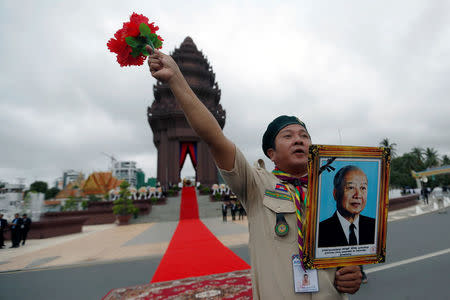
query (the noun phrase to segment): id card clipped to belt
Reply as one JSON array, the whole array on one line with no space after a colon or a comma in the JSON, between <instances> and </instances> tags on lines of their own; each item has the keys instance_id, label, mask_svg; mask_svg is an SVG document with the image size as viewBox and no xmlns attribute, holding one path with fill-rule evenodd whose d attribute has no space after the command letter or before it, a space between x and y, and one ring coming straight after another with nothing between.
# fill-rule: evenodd
<instances>
[{"instance_id":1,"label":"id card clipped to belt","mask_svg":"<svg viewBox=\"0 0 450 300\"><path fill-rule=\"evenodd\" d=\"M319 290L317 270L316 269L304 270L301 264L298 253L292 256L293 271L294 279L294 288L296 293L318 292Z\"/></svg>"}]
</instances>

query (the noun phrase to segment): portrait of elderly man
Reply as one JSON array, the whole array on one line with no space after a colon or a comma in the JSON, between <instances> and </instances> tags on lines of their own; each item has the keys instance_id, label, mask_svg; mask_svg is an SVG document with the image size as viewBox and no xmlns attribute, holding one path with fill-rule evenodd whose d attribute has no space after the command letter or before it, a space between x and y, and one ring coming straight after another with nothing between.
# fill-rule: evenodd
<instances>
[{"instance_id":1,"label":"portrait of elderly man","mask_svg":"<svg viewBox=\"0 0 450 300\"><path fill-rule=\"evenodd\" d=\"M373 244L375 235L375 219L361 214L365 207L367 202L368 180L366 174L359 168L353 165L347 165L339 170L336 174L333 181L333 196L336 203L336 211L331 217L319 223L319 238L318 247L332 247L356 245Z\"/></svg>"}]
</instances>

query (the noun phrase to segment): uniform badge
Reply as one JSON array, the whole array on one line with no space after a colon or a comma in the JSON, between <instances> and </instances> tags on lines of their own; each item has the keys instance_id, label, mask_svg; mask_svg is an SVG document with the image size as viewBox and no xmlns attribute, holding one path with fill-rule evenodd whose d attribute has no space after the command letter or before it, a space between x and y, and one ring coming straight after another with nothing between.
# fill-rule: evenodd
<instances>
[{"instance_id":1,"label":"uniform badge","mask_svg":"<svg viewBox=\"0 0 450 300\"><path fill-rule=\"evenodd\" d=\"M288 234L289 230L289 227L287 223L279 222L281 223L277 223L275 227L275 231L278 236L282 237Z\"/></svg>"},{"instance_id":2,"label":"uniform badge","mask_svg":"<svg viewBox=\"0 0 450 300\"><path fill-rule=\"evenodd\" d=\"M268 196L272 198L286 200L291 200L291 196L288 189L285 184L283 184L277 183L274 188L274 190L270 190L266 189L265 192L265 196Z\"/></svg>"},{"instance_id":3,"label":"uniform badge","mask_svg":"<svg viewBox=\"0 0 450 300\"><path fill-rule=\"evenodd\" d=\"M284 217L284 214L280 213L277 213L276 215L276 219L275 232L277 235L278 236L283 237L287 235L289 231L289 226Z\"/></svg>"},{"instance_id":4,"label":"uniform badge","mask_svg":"<svg viewBox=\"0 0 450 300\"><path fill-rule=\"evenodd\" d=\"M276 184L275 189L275 190L280 192L287 193L289 192L284 184Z\"/></svg>"}]
</instances>

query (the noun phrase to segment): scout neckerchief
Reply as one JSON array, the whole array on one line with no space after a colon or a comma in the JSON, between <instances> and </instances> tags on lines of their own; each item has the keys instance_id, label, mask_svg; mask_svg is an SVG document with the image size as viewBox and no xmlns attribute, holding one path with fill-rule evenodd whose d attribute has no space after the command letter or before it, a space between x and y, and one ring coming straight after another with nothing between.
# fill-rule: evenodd
<instances>
[{"instance_id":1,"label":"scout neckerchief","mask_svg":"<svg viewBox=\"0 0 450 300\"><path fill-rule=\"evenodd\" d=\"M292 193L290 188L286 184L286 187L291 194L292 197L295 204L296 210L298 233L299 254L300 260L304 270L303 261L303 225L304 221L303 216L303 208L306 207L306 196L303 191L302 186L307 187L308 181L308 177L306 176L299 178L293 176L280 170L276 167L272 172L275 176L283 182L291 183L295 187L295 191L296 192ZM302 207L301 203L304 203Z\"/></svg>"},{"instance_id":2,"label":"scout neckerchief","mask_svg":"<svg viewBox=\"0 0 450 300\"><path fill-rule=\"evenodd\" d=\"M304 202L305 207L306 205L306 198L303 191L302 187L303 187L307 188L308 182L308 177L306 176L300 178L294 177L291 175L278 169L276 166L275 168L272 172L277 178L284 182L286 182L292 184L296 189L295 194L298 194L298 196L302 201L300 202Z\"/></svg>"}]
</instances>

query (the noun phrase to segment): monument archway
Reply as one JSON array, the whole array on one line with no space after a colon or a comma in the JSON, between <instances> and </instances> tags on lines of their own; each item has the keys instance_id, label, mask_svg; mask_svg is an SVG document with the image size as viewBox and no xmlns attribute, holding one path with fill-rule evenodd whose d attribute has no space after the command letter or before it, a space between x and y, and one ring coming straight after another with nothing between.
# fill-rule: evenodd
<instances>
[{"instance_id":1,"label":"monument archway","mask_svg":"<svg viewBox=\"0 0 450 300\"><path fill-rule=\"evenodd\" d=\"M422 181L426 183L428 181L428 177L431 176L443 174L450 174L450 165L446 165L444 166L427 169L423 171L416 172L412 170L411 171L412 176L416 179L417 188L422 189Z\"/></svg>"},{"instance_id":2,"label":"monument archway","mask_svg":"<svg viewBox=\"0 0 450 300\"><path fill-rule=\"evenodd\" d=\"M148 109L148 121L153 133L153 142L158 151L157 162L157 180L165 187L179 182L181 169L188 153L196 172L196 179L203 184L210 185L218 182L218 172L207 145L197 135L190 127L167 84L157 81L153 88L154 98L152 105ZM226 113L220 103L221 92L215 79L215 75L209 63L201 51L199 51L191 38L187 36L180 46L171 54L193 91L209 110L218 122L221 128L225 126Z\"/></svg>"}]
</instances>

